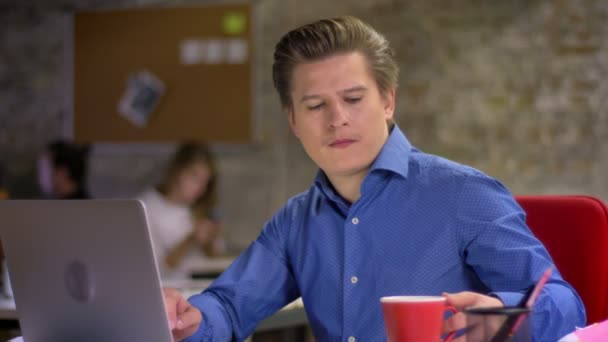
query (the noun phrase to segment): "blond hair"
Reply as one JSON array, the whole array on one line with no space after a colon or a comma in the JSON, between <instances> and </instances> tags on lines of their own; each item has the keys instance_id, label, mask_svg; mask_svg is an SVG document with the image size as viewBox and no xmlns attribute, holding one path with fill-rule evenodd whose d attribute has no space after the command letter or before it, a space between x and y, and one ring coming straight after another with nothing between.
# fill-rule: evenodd
<instances>
[{"instance_id":1,"label":"blond hair","mask_svg":"<svg viewBox=\"0 0 608 342\"><path fill-rule=\"evenodd\" d=\"M320 20L294 29L283 36L275 47L273 69L273 81L283 108L292 108L293 104L290 95L292 88L292 74L295 67L300 64L317 61L330 56L338 54L356 52L362 53L366 58L370 69L381 93L386 94L389 90L397 87L399 69L394 59L394 53L385 37L364 22L352 16L344 16L336 18Z\"/></svg>"},{"instance_id":2,"label":"blond hair","mask_svg":"<svg viewBox=\"0 0 608 342\"><path fill-rule=\"evenodd\" d=\"M212 212L217 204L217 196L216 187L218 178L213 155L206 144L193 142L185 142L179 145L168 166L165 176L157 186L157 190L164 195L168 194L170 189L175 183L181 172L194 164L201 163L208 167L210 175L206 189L191 205L191 209L196 217L208 217L213 216Z\"/></svg>"}]
</instances>

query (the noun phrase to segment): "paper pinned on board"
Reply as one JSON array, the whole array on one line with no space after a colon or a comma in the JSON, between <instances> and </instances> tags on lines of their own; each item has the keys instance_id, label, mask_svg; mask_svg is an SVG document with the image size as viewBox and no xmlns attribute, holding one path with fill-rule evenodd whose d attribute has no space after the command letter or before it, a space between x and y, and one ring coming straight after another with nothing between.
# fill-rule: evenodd
<instances>
[{"instance_id":1,"label":"paper pinned on board","mask_svg":"<svg viewBox=\"0 0 608 342\"><path fill-rule=\"evenodd\" d=\"M141 70L130 75L127 81L127 86L124 94L118 104L118 112L137 127L145 127L149 121L151 115L157 106L165 92L165 85L156 75L146 70Z\"/></svg>"}]
</instances>

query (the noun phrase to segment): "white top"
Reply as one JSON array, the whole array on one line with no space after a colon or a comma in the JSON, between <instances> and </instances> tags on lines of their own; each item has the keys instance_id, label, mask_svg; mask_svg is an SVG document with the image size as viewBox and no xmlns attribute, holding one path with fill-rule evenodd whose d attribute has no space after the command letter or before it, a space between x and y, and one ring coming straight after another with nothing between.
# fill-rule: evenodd
<instances>
[{"instance_id":1,"label":"white top","mask_svg":"<svg viewBox=\"0 0 608 342\"><path fill-rule=\"evenodd\" d=\"M173 248L187 237L193 229L194 221L189 207L175 204L170 202L160 193L156 189L152 188L142 193L138 198L145 204L154 251L161 278L188 278L192 269L199 265L204 264L207 257L200 248L194 246L189 250L184 259L173 271L168 269L164 261L165 257ZM223 241L216 241L216 243L223 245Z\"/></svg>"}]
</instances>

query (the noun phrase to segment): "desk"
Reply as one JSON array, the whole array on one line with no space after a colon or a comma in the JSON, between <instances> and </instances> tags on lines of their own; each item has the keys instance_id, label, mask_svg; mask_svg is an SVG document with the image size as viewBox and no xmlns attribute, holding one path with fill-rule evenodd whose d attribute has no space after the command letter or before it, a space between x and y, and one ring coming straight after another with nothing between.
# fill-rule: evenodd
<instances>
[{"instance_id":1,"label":"desk","mask_svg":"<svg viewBox=\"0 0 608 342\"><path fill-rule=\"evenodd\" d=\"M256 333L277 330L282 330L306 326L308 323L301 297L293 302L287 305L275 314L260 322L255 331ZM210 286L212 279L206 279L184 280L163 280L163 286L177 288L184 297L188 298L193 295L200 293L204 289Z\"/></svg>"},{"instance_id":2,"label":"desk","mask_svg":"<svg viewBox=\"0 0 608 342\"><path fill-rule=\"evenodd\" d=\"M223 257L219 258L210 258L206 259L202 262L199 260L188 260L184 261L184 268L188 270L191 275L193 279L216 278L226 269L231 265L235 258L227 257Z\"/></svg>"},{"instance_id":3,"label":"desk","mask_svg":"<svg viewBox=\"0 0 608 342\"><path fill-rule=\"evenodd\" d=\"M298 299L285 307L273 315L264 320L259 324L254 333L254 342L256 333L304 327L308 324L302 301ZM14 300L0 297L0 329L14 329L18 328L18 316ZM184 297L188 297L199 292L203 289L209 286L212 280L208 279L190 281L186 280L175 281L167 281L163 282L163 286L177 287Z\"/></svg>"}]
</instances>

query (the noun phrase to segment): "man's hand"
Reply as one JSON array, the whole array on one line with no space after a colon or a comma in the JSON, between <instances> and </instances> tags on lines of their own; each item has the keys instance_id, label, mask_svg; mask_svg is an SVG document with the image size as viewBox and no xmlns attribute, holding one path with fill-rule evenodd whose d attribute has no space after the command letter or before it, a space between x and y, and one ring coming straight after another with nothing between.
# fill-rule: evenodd
<instances>
[{"instance_id":1,"label":"man's hand","mask_svg":"<svg viewBox=\"0 0 608 342\"><path fill-rule=\"evenodd\" d=\"M202 316L201 311L194 307L185 299L181 295L176 289L166 288L163 291L166 310L170 328L172 332L173 341L180 341L192 335L197 331L202 320Z\"/></svg>"},{"instance_id":2,"label":"man's hand","mask_svg":"<svg viewBox=\"0 0 608 342\"><path fill-rule=\"evenodd\" d=\"M469 307L503 307L504 305L500 299L472 292L465 292L467 291L454 294L443 293L442 295L447 299L447 305L451 305L459 311L443 322L443 333L447 333L466 328L466 318L462 310ZM462 342L466 341L466 335L464 335L459 338L452 341L456 342Z\"/></svg>"}]
</instances>

